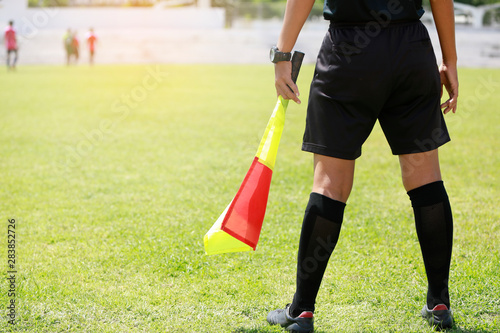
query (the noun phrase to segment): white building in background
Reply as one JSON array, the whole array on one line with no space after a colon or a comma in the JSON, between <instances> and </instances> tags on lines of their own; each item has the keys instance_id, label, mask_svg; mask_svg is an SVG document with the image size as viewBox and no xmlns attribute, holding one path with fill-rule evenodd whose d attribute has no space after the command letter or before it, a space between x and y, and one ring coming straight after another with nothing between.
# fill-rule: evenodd
<instances>
[{"instance_id":1,"label":"white building in background","mask_svg":"<svg viewBox=\"0 0 500 333\"><path fill-rule=\"evenodd\" d=\"M126 6L131 4L142 5L146 5L155 6L155 8L164 8L176 6L192 6L196 5L200 8L207 8L211 7L211 0L68 0L69 6Z\"/></svg>"},{"instance_id":2,"label":"white building in background","mask_svg":"<svg viewBox=\"0 0 500 333\"><path fill-rule=\"evenodd\" d=\"M159 28L182 29L205 29L224 28L225 22L225 13L223 8L210 8L210 0L197 0L197 6L188 6L172 7L173 2L179 6L179 1L189 1L187 0L166 0L162 1L150 0L135 0L139 1L150 1L155 3L154 7L114 6L76 6L54 7L28 7L28 0L0 0L0 26L5 26L9 20L14 20L16 29L20 35L32 35L34 31L39 31L45 29L66 29L70 27L77 29L86 29L91 25L98 29L126 29L132 27L151 29ZM75 2L110 3L121 3L132 0L71 0Z\"/></svg>"},{"instance_id":3,"label":"white building in background","mask_svg":"<svg viewBox=\"0 0 500 333\"><path fill-rule=\"evenodd\" d=\"M22 15L26 10L28 6L28 0L0 0L0 23L5 23L14 18L14 17L18 17Z\"/></svg>"},{"instance_id":4,"label":"white building in background","mask_svg":"<svg viewBox=\"0 0 500 333\"><path fill-rule=\"evenodd\" d=\"M68 4L71 6L87 6L91 5L100 6L118 6L127 5L131 3L142 4L146 4L153 5L157 2L159 1L156 0L68 0Z\"/></svg>"},{"instance_id":5,"label":"white building in background","mask_svg":"<svg viewBox=\"0 0 500 333\"><path fill-rule=\"evenodd\" d=\"M10 20L14 20L14 27L18 32L19 22L20 18L23 16L27 9L28 5L28 0L0 0L0 28L2 32L0 39L0 46L4 47L3 46L3 29L7 25Z\"/></svg>"},{"instance_id":6,"label":"white building in background","mask_svg":"<svg viewBox=\"0 0 500 333\"><path fill-rule=\"evenodd\" d=\"M477 6L474 6L466 4L456 2L454 3L455 9L455 14L465 18L471 21L466 23L471 23L473 27L477 28L481 28L483 26L484 18L489 11L495 12L500 9L500 3Z\"/></svg>"}]
</instances>

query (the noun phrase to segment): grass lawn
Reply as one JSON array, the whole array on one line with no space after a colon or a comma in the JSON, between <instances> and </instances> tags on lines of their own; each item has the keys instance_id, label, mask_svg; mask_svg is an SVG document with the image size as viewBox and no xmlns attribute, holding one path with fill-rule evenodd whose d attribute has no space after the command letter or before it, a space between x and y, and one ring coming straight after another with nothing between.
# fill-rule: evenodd
<instances>
[{"instance_id":1,"label":"grass lawn","mask_svg":"<svg viewBox=\"0 0 500 333\"><path fill-rule=\"evenodd\" d=\"M301 223L312 182L312 155L300 151L309 82L313 74L313 65L304 66L299 79L303 105L290 104L270 193L268 209L257 251L205 257L202 238L235 194L251 162L275 102L272 66L154 66L130 66L60 67L38 66L19 67L17 73L0 72L0 244L2 276L8 276L8 224L15 218L15 298L9 296L10 282L4 278L0 285L0 331L33 332L282 332L280 328L268 326L265 320L268 311L289 303L294 291L295 260ZM418 315L425 301L426 281L409 201L401 183L397 157L392 155L378 125L367 142L357 165L354 189L349 200L340 241L330 261L318 298L315 332L433 332ZM457 332L500 332L500 210L499 206L500 136L500 69L461 69L461 105L457 114L446 116L453 141L441 149L442 172L452 204L455 222L454 251L451 272L451 294ZM11 298L15 300L16 325L8 324Z\"/></svg>"}]
</instances>

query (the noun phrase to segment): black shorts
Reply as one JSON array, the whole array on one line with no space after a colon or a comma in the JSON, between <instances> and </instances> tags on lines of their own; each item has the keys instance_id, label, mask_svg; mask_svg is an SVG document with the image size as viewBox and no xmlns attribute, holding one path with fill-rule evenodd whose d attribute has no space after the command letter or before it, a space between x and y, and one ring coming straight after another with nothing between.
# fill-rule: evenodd
<instances>
[{"instance_id":1,"label":"black shorts","mask_svg":"<svg viewBox=\"0 0 500 333\"><path fill-rule=\"evenodd\" d=\"M318 56L313 80L311 85L305 130L302 149L317 154L352 160L360 156L362 145L368 137L378 119L392 151L396 155L429 151L437 148L450 140L440 107L440 78L435 56L427 30L419 20L415 22L393 23L383 26L375 22L358 25L341 25L332 23L325 37Z\"/></svg>"}]
</instances>

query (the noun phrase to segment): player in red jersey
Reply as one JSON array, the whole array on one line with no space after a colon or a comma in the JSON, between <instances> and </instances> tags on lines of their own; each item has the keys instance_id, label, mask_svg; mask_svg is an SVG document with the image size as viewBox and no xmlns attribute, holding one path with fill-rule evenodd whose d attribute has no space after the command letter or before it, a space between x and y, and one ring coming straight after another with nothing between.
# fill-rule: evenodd
<instances>
[{"instance_id":1,"label":"player in red jersey","mask_svg":"<svg viewBox=\"0 0 500 333\"><path fill-rule=\"evenodd\" d=\"M86 38L89 49L90 55L89 60L91 65L93 65L94 62L95 46L97 42L97 37L94 32L93 28L90 28L88 34L87 32Z\"/></svg>"},{"instance_id":2,"label":"player in red jersey","mask_svg":"<svg viewBox=\"0 0 500 333\"><path fill-rule=\"evenodd\" d=\"M5 28L4 37L5 43L7 50L7 65L8 69L13 70L14 70L17 62L18 56L18 47L17 43L16 32L14 28L13 27L13 20L9 21L9 25ZM13 60L11 62L11 54L14 54Z\"/></svg>"}]
</instances>

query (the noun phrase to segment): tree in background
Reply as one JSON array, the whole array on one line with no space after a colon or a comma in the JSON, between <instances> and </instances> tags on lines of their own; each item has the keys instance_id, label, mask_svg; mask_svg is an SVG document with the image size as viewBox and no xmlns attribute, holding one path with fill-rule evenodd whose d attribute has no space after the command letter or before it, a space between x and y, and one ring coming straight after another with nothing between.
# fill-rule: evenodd
<instances>
[{"instance_id":1,"label":"tree in background","mask_svg":"<svg viewBox=\"0 0 500 333\"><path fill-rule=\"evenodd\" d=\"M31 7L54 7L58 6L63 7L68 6L68 0L28 0L28 6Z\"/></svg>"}]
</instances>

